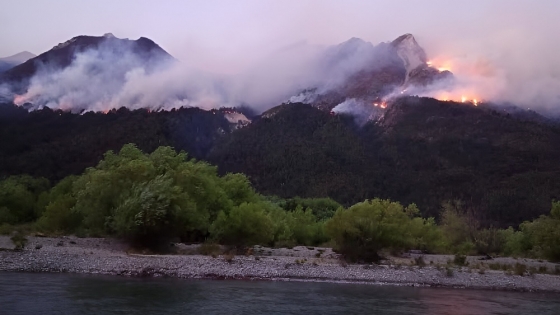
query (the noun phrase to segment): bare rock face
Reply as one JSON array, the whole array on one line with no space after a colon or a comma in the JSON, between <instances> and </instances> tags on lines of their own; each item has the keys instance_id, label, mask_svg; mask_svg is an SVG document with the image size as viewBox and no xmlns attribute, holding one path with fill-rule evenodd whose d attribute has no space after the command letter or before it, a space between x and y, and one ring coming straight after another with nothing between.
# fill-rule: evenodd
<instances>
[{"instance_id":1,"label":"bare rock face","mask_svg":"<svg viewBox=\"0 0 560 315\"><path fill-rule=\"evenodd\" d=\"M412 34L406 34L399 37L390 44L395 48L398 55L401 59L403 61L406 72L405 83L408 81L413 71L419 68L424 68L427 64L428 59L424 50L419 45Z\"/></svg>"}]
</instances>

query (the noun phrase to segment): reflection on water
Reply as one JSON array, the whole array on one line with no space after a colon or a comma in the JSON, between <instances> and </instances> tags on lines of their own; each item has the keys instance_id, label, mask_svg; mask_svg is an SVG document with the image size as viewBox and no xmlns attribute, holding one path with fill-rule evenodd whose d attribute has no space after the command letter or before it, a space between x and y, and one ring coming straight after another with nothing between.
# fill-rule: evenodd
<instances>
[{"instance_id":1,"label":"reflection on water","mask_svg":"<svg viewBox=\"0 0 560 315\"><path fill-rule=\"evenodd\" d=\"M425 314L429 315L448 314L458 315L475 314L522 314L555 315L560 314L560 296L553 294L519 293L509 292L440 289L347 284L253 281L228 281L161 279L140 279L116 277L57 274L0 273L0 314L206 314L402 314Z\"/></svg>"}]
</instances>

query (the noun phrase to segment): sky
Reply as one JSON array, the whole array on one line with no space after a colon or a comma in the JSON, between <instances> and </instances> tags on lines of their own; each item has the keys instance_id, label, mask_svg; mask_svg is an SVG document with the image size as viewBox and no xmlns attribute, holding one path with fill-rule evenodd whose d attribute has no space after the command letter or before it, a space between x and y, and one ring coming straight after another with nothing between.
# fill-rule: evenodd
<instances>
[{"instance_id":1,"label":"sky","mask_svg":"<svg viewBox=\"0 0 560 315\"><path fill-rule=\"evenodd\" d=\"M0 0L0 57L7 56L23 51L39 54L77 35L100 36L109 32L120 38L136 39L147 36L187 66L210 73L232 75L249 71L262 60L274 64L274 54L285 48L300 45L308 47L334 45L355 37L377 44L390 41L405 33L412 33L433 62L448 68L460 79L462 90L457 92L458 97L467 93L493 101L514 102L528 108L535 106L560 113L560 43L558 39L560 8L559 0L350 0L163 0L159 1L135 0ZM277 89L278 84L284 84L298 65L285 62L287 70L280 61L274 70L284 75L273 79L257 76L245 85L257 85L259 89Z\"/></svg>"},{"instance_id":2,"label":"sky","mask_svg":"<svg viewBox=\"0 0 560 315\"><path fill-rule=\"evenodd\" d=\"M538 37L555 36L560 24L555 21L560 13L560 1L554 0L491 0L432 0L426 1L404 0L347 0L343 1L321 0L192 0L188 1L176 0L151 1L139 0L82 0L0 0L0 56L7 56L26 50L39 55L57 44L78 35L100 35L110 32L120 38L136 39L142 36L152 39L178 59L208 70L229 73L239 71L255 60L277 49L302 41L322 45L332 45L356 36L375 44L391 40L405 33L412 33L429 54L438 54L447 49L455 53L463 48L470 52L474 46L495 45L497 38L503 49L492 50L492 54L505 54L522 40L530 43Z\"/></svg>"}]
</instances>

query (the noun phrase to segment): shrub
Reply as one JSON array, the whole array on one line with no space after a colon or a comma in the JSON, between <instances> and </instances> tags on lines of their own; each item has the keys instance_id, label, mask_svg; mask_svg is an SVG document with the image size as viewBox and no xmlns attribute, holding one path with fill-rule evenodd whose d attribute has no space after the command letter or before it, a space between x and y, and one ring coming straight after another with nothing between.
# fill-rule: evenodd
<instances>
[{"instance_id":1,"label":"shrub","mask_svg":"<svg viewBox=\"0 0 560 315\"><path fill-rule=\"evenodd\" d=\"M523 222L520 227L522 232L528 239L532 246L533 251L536 255L541 256L553 261L560 261L560 202L553 202L550 214L549 216L543 216L531 222Z\"/></svg>"},{"instance_id":2,"label":"shrub","mask_svg":"<svg viewBox=\"0 0 560 315\"><path fill-rule=\"evenodd\" d=\"M228 253L223 255L224 261L229 262L227 263L232 263L235 256L234 254Z\"/></svg>"},{"instance_id":3,"label":"shrub","mask_svg":"<svg viewBox=\"0 0 560 315\"><path fill-rule=\"evenodd\" d=\"M251 245L266 244L272 241L274 236L273 222L263 209L266 205L262 203L244 203L239 206L235 207L228 213L221 211L216 220L212 225L210 229L211 236L220 243L242 247Z\"/></svg>"},{"instance_id":4,"label":"shrub","mask_svg":"<svg viewBox=\"0 0 560 315\"><path fill-rule=\"evenodd\" d=\"M413 232L423 230L423 226L432 225L427 221L413 220L418 211L415 205L404 208L398 203L387 200L374 199L357 204L347 209L339 209L335 214L326 224L327 233L335 240L338 251L347 259L351 261L363 260L367 262L378 261L380 257L378 251L384 248L408 248L414 244L418 237Z\"/></svg>"},{"instance_id":5,"label":"shrub","mask_svg":"<svg viewBox=\"0 0 560 315\"><path fill-rule=\"evenodd\" d=\"M13 230L13 226L7 223L3 223L1 224L0 225L0 235L10 235Z\"/></svg>"},{"instance_id":6,"label":"shrub","mask_svg":"<svg viewBox=\"0 0 560 315\"><path fill-rule=\"evenodd\" d=\"M514 274L517 275L522 276L526 273L527 269L527 266L523 264L516 263L514 266Z\"/></svg>"},{"instance_id":7,"label":"shrub","mask_svg":"<svg viewBox=\"0 0 560 315\"><path fill-rule=\"evenodd\" d=\"M23 250L28 241L24 234L18 231L11 237L11 239L15 247L13 248L16 250Z\"/></svg>"},{"instance_id":8,"label":"shrub","mask_svg":"<svg viewBox=\"0 0 560 315\"><path fill-rule=\"evenodd\" d=\"M424 257L423 256L419 256L419 257L414 258L415 263L417 266L422 267L426 266L426 264L424 260Z\"/></svg>"},{"instance_id":9,"label":"shrub","mask_svg":"<svg viewBox=\"0 0 560 315\"><path fill-rule=\"evenodd\" d=\"M220 245L219 245L215 243L202 243L198 248L198 253L202 255L212 256L216 256L220 254L222 252L221 249Z\"/></svg>"},{"instance_id":10,"label":"shrub","mask_svg":"<svg viewBox=\"0 0 560 315\"><path fill-rule=\"evenodd\" d=\"M466 261L467 257L463 255L455 255L454 258L453 263L456 265L460 266L464 266L466 265Z\"/></svg>"},{"instance_id":11,"label":"shrub","mask_svg":"<svg viewBox=\"0 0 560 315\"><path fill-rule=\"evenodd\" d=\"M449 267L446 267L445 272L445 276L448 277L452 277L454 276L454 272L453 268Z\"/></svg>"}]
</instances>

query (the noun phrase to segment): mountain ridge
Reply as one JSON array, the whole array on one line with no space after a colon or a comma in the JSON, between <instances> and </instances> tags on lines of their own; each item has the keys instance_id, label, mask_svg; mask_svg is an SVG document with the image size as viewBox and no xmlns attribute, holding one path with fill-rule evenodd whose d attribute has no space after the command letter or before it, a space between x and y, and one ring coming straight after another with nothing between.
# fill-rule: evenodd
<instances>
[{"instance_id":1,"label":"mountain ridge","mask_svg":"<svg viewBox=\"0 0 560 315\"><path fill-rule=\"evenodd\" d=\"M69 40L54 46L53 48L35 57L0 74L0 83L10 84L15 87L16 93L21 94L25 91L31 78L38 73L40 69L62 69L68 67L73 61L76 55L87 51L91 49L97 49L106 45L110 51L111 48L117 53L123 54L128 49L145 61L147 65L159 58L166 60L176 60L159 46L149 39L141 37L137 40L120 39L106 34L103 36L90 36L82 35L76 36Z\"/></svg>"},{"instance_id":2,"label":"mountain ridge","mask_svg":"<svg viewBox=\"0 0 560 315\"><path fill-rule=\"evenodd\" d=\"M0 58L0 73L1 73L14 67L25 62L26 61L32 58L36 57L36 55L31 53L27 51L25 51L6 57Z\"/></svg>"}]
</instances>

